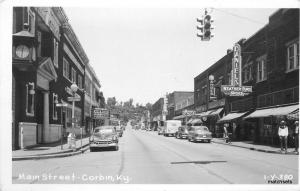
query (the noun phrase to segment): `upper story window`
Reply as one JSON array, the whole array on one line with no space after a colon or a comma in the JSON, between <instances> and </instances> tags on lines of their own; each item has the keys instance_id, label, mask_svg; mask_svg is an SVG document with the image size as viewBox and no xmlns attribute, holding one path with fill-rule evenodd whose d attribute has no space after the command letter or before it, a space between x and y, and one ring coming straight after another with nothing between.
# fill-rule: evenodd
<instances>
[{"instance_id":1,"label":"upper story window","mask_svg":"<svg viewBox=\"0 0 300 191\"><path fill-rule=\"evenodd\" d=\"M29 82L29 83L26 84L26 115L29 116L34 116L34 93L35 95L34 87L34 83Z\"/></svg>"},{"instance_id":2,"label":"upper story window","mask_svg":"<svg viewBox=\"0 0 300 191\"><path fill-rule=\"evenodd\" d=\"M82 76L80 75L78 75L78 86L81 90L83 88L82 83Z\"/></svg>"},{"instance_id":3,"label":"upper story window","mask_svg":"<svg viewBox=\"0 0 300 191\"><path fill-rule=\"evenodd\" d=\"M14 8L13 9L13 33L16 33L21 31L24 29L24 25L25 23L28 24L29 28L28 27L30 34L31 32L34 36L35 34L35 13L28 7L16 7Z\"/></svg>"},{"instance_id":4,"label":"upper story window","mask_svg":"<svg viewBox=\"0 0 300 191\"><path fill-rule=\"evenodd\" d=\"M54 50L53 48L54 52L53 61L54 65L58 68L58 41L54 38L53 42Z\"/></svg>"},{"instance_id":5,"label":"upper story window","mask_svg":"<svg viewBox=\"0 0 300 191\"><path fill-rule=\"evenodd\" d=\"M52 116L54 120L57 120L57 109L56 105L58 102L58 95L54 93L53 92L53 97L52 101L53 107L52 106L53 109Z\"/></svg>"},{"instance_id":6,"label":"upper story window","mask_svg":"<svg viewBox=\"0 0 300 191\"><path fill-rule=\"evenodd\" d=\"M252 62L251 62L247 64L243 67L242 74L243 83L245 83L252 80L253 79L252 74Z\"/></svg>"},{"instance_id":7,"label":"upper story window","mask_svg":"<svg viewBox=\"0 0 300 191\"><path fill-rule=\"evenodd\" d=\"M63 59L63 76L68 79L69 79L69 65L68 61L64 58Z\"/></svg>"},{"instance_id":8,"label":"upper story window","mask_svg":"<svg viewBox=\"0 0 300 191\"><path fill-rule=\"evenodd\" d=\"M287 50L287 72L294 70L299 69L299 43L298 41L293 43L292 43L288 45Z\"/></svg>"},{"instance_id":9,"label":"upper story window","mask_svg":"<svg viewBox=\"0 0 300 191\"><path fill-rule=\"evenodd\" d=\"M259 82L263 81L267 79L266 60L266 56L263 56L257 59L257 82Z\"/></svg>"},{"instance_id":10,"label":"upper story window","mask_svg":"<svg viewBox=\"0 0 300 191\"><path fill-rule=\"evenodd\" d=\"M76 70L73 68L72 67L71 74L71 82L76 83Z\"/></svg>"}]
</instances>

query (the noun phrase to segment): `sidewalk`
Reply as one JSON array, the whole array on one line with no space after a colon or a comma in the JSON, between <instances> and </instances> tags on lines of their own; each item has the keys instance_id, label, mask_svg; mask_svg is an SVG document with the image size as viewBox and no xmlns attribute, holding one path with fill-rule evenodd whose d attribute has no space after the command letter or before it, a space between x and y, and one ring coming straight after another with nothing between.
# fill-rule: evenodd
<instances>
[{"instance_id":1,"label":"sidewalk","mask_svg":"<svg viewBox=\"0 0 300 191\"><path fill-rule=\"evenodd\" d=\"M211 140L213 143L222 144L230 146L238 147L253 150L263 152L271 153L282 154L280 148L269 146L265 145L255 144L251 141L235 141L229 144L230 143L225 143L224 138L215 138ZM296 149L292 148L288 148L288 153L286 154L291 154L295 155L297 154L293 151Z\"/></svg>"},{"instance_id":2,"label":"sidewalk","mask_svg":"<svg viewBox=\"0 0 300 191\"><path fill-rule=\"evenodd\" d=\"M63 145L63 149L61 149L61 142L52 143L48 144L43 144L37 145L33 147L24 149L25 150L18 150L12 151L12 160L14 161L21 160L40 159L53 158L71 156L85 152L89 147L88 148L89 142L89 137L86 137L82 139L82 149L81 146L81 140L77 138L76 141L76 148L73 152L73 149L69 149L69 145L67 144L66 140L64 140Z\"/></svg>"}]
</instances>

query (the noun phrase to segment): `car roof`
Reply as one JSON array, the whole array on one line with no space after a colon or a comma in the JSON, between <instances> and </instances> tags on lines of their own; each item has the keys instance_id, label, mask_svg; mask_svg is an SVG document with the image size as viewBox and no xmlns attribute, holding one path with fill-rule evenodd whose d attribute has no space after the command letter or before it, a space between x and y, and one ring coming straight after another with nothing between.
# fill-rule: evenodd
<instances>
[{"instance_id":1,"label":"car roof","mask_svg":"<svg viewBox=\"0 0 300 191\"><path fill-rule=\"evenodd\" d=\"M102 129L115 128L115 126L99 126L94 129Z\"/></svg>"}]
</instances>

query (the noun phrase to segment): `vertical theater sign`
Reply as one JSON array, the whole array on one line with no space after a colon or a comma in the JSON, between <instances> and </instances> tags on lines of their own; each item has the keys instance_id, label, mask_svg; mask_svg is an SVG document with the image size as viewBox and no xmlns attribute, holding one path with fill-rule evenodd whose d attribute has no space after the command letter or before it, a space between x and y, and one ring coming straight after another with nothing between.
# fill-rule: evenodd
<instances>
[{"instance_id":1,"label":"vertical theater sign","mask_svg":"<svg viewBox=\"0 0 300 191\"><path fill-rule=\"evenodd\" d=\"M242 61L241 52L241 48L239 44L237 43L236 43L233 48L232 70L231 75L231 85L223 85L221 86L221 90L225 95L230 96L244 96L250 94L252 91L252 86L242 86L242 80L241 69Z\"/></svg>"}]
</instances>

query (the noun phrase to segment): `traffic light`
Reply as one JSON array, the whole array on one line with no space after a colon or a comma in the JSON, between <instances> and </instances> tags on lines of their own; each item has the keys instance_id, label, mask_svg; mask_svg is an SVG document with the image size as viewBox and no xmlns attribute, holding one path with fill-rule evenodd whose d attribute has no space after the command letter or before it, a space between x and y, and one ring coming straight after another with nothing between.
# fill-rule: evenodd
<instances>
[{"instance_id":1,"label":"traffic light","mask_svg":"<svg viewBox=\"0 0 300 191\"><path fill-rule=\"evenodd\" d=\"M212 24L213 20L210 14L206 14L201 18L197 18L197 22L201 23L199 24L201 25L197 25L197 29L201 30L200 31L200 34L198 31L197 36L201 38L201 40L206 41L210 40L213 36L214 36L211 31L212 31L213 27Z\"/></svg>"}]
</instances>

